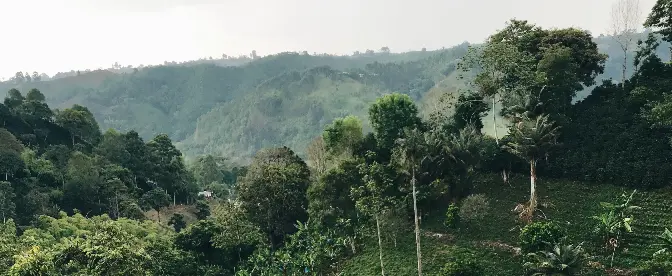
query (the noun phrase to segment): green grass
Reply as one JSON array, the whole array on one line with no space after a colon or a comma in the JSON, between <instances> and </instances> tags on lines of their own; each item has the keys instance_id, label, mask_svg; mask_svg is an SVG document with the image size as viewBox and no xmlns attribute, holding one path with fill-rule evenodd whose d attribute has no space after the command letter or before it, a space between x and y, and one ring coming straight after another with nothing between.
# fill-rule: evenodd
<instances>
[{"instance_id":1,"label":"green grass","mask_svg":"<svg viewBox=\"0 0 672 276\"><path fill-rule=\"evenodd\" d=\"M515 177L510 184L503 184L501 178L494 175L480 176L475 185L475 193L485 194L490 200L490 212L486 218L479 222L462 223L458 229L452 230L446 229L442 224L443 210L432 210L432 217L424 219L422 227L424 232L422 243L423 249L423 266L426 275L436 275L450 257L452 251L458 248L466 248L475 251L483 265L485 275L523 275L522 263L523 257L515 254L511 248L518 247L518 235L522 226L513 210L517 204L527 202L529 195L529 178L522 176ZM596 223L592 217L601 212L600 201L615 202L622 193L630 193L632 189L610 185L550 179L539 179L538 188L540 208L546 218L562 224L567 230L569 241L573 243L583 242L587 253L591 256L591 261L600 263L608 269L610 262L610 254L603 249L603 241L593 233ZM622 239L621 249L615 254L614 267L625 269L633 269L644 261L649 260L653 253L658 250L656 237L667 227L672 226L672 191L667 190L639 191L635 197L633 204L644 208L635 214L633 233L626 234ZM384 258L387 275L417 275L416 266L415 240L411 228L408 233L401 234L396 247L389 241L384 244ZM380 275L377 243L374 235L362 252L345 262L343 269L344 275ZM584 275L608 275L602 270L587 271ZM431 233L445 235L441 238L430 236Z\"/></svg>"}]
</instances>

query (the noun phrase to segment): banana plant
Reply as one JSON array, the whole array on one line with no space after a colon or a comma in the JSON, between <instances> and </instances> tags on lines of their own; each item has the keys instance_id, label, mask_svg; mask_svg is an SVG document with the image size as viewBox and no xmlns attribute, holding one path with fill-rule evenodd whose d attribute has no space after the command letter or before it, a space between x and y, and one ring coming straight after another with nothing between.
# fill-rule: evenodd
<instances>
[{"instance_id":1,"label":"banana plant","mask_svg":"<svg viewBox=\"0 0 672 276\"><path fill-rule=\"evenodd\" d=\"M665 228L665 231L658 237L660 241L661 240L662 244L660 244L663 248L654 253L654 256L669 252L672 252L672 231L671 231L667 228Z\"/></svg>"}]
</instances>

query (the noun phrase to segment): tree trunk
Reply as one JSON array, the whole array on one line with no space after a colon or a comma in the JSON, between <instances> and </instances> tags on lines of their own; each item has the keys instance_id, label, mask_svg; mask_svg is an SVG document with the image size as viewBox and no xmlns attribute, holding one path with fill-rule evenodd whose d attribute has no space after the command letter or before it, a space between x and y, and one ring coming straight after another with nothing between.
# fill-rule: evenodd
<instances>
[{"instance_id":1,"label":"tree trunk","mask_svg":"<svg viewBox=\"0 0 672 276\"><path fill-rule=\"evenodd\" d=\"M173 195L173 206L177 205L176 204L176 190Z\"/></svg>"},{"instance_id":2,"label":"tree trunk","mask_svg":"<svg viewBox=\"0 0 672 276\"><path fill-rule=\"evenodd\" d=\"M530 211L529 209L531 217L534 213L536 208L537 203L536 186L536 160L534 159L533 158L530 162Z\"/></svg>"},{"instance_id":3,"label":"tree trunk","mask_svg":"<svg viewBox=\"0 0 672 276\"><path fill-rule=\"evenodd\" d=\"M497 133L496 116L496 94L494 94L492 100L492 104L493 122L493 126L494 134L496 141L497 145L499 145L498 132Z\"/></svg>"},{"instance_id":4,"label":"tree trunk","mask_svg":"<svg viewBox=\"0 0 672 276\"><path fill-rule=\"evenodd\" d=\"M159 225L160 223L160 213L159 209L156 209L157 214L157 218Z\"/></svg>"},{"instance_id":5,"label":"tree trunk","mask_svg":"<svg viewBox=\"0 0 672 276\"><path fill-rule=\"evenodd\" d=\"M385 276L384 264L383 259L382 242L380 228L380 221L379 216L380 215L376 214L376 219L377 231L379 250L379 254L381 269L381 275L384 276Z\"/></svg>"},{"instance_id":6,"label":"tree trunk","mask_svg":"<svg viewBox=\"0 0 672 276\"><path fill-rule=\"evenodd\" d=\"M75 145L75 141L74 134L71 134L71 138L73 149Z\"/></svg>"},{"instance_id":7,"label":"tree trunk","mask_svg":"<svg viewBox=\"0 0 672 276\"><path fill-rule=\"evenodd\" d=\"M8 181L8 174L9 173L5 172L5 181Z\"/></svg>"},{"instance_id":8,"label":"tree trunk","mask_svg":"<svg viewBox=\"0 0 672 276\"><path fill-rule=\"evenodd\" d=\"M621 85L623 89L625 84L626 79L627 61L627 48L624 48L624 62L622 66L622 80Z\"/></svg>"},{"instance_id":9,"label":"tree trunk","mask_svg":"<svg viewBox=\"0 0 672 276\"><path fill-rule=\"evenodd\" d=\"M421 249L420 232L420 228L418 215L417 200L416 194L417 194L416 190L415 167L412 170L412 186L413 198L415 227L416 249L417 253L417 257L418 275L422 276L422 262Z\"/></svg>"}]
</instances>

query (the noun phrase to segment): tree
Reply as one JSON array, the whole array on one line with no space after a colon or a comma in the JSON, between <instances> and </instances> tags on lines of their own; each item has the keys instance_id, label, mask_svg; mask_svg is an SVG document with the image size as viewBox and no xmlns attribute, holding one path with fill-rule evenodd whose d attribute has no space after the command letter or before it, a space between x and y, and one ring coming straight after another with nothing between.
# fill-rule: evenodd
<instances>
[{"instance_id":1,"label":"tree","mask_svg":"<svg viewBox=\"0 0 672 276\"><path fill-rule=\"evenodd\" d=\"M2 146L2 150L11 151L18 153L20 153L24 148L22 144L17 140L15 136L6 129L2 128L0 128L0 145Z\"/></svg>"},{"instance_id":2,"label":"tree","mask_svg":"<svg viewBox=\"0 0 672 276\"><path fill-rule=\"evenodd\" d=\"M413 203L415 228L416 248L417 257L418 275L422 275L422 260L421 253L420 230L417 202L416 173L424 156L426 156L425 139L424 134L416 128L414 129L406 129L405 132L404 137L398 140L397 157L397 161L408 171L411 176L412 195Z\"/></svg>"},{"instance_id":3,"label":"tree","mask_svg":"<svg viewBox=\"0 0 672 276\"><path fill-rule=\"evenodd\" d=\"M333 155L344 155L347 157L351 156L357 145L362 141L363 137L362 122L358 117L350 115L343 118L335 119L332 124L327 125L322 135L327 150Z\"/></svg>"},{"instance_id":4,"label":"tree","mask_svg":"<svg viewBox=\"0 0 672 276\"><path fill-rule=\"evenodd\" d=\"M150 175L151 180L155 181L162 188L173 195L173 204L175 204L178 195L188 198L196 192L198 188L194 185L193 176L186 168L181 152L174 146L170 138L165 134L160 134L146 144L147 146L151 168Z\"/></svg>"},{"instance_id":5,"label":"tree","mask_svg":"<svg viewBox=\"0 0 672 276\"><path fill-rule=\"evenodd\" d=\"M209 185L214 182L220 183L223 181L224 177L223 173L214 156L210 155L199 157L194 165L193 170L194 176L200 187L205 187Z\"/></svg>"},{"instance_id":6,"label":"tree","mask_svg":"<svg viewBox=\"0 0 672 276\"><path fill-rule=\"evenodd\" d=\"M378 235L379 256L381 268L381 275L385 275L382 244L381 231L380 225L383 214L394 204L395 200L396 191L393 180L390 176L394 175L393 170L388 166L374 161L369 164L363 164L359 166L360 172L363 176L363 185L352 188L351 195L358 210L374 218L376 223L377 237ZM375 153L368 151L368 159L375 160Z\"/></svg>"},{"instance_id":7,"label":"tree","mask_svg":"<svg viewBox=\"0 0 672 276\"><path fill-rule=\"evenodd\" d=\"M4 105L8 107L11 111L17 108L23 103L25 99L19 90L13 88L8 91L8 95L4 100Z\"/></svg>"},{"instance_id":8,"label":"tree","mask_svg":"<svg viewBox=\"0 0 672 276\"><path fill-rule=\"evenodd\" d=\"M306 192L310 182L310 172L305 162L287 147L261 150L255 156L245 176L239 181L237 192L241 205L253 223L259 226L268 237L272 245L278 244L286 235L295 232L295 221L305 221L307 205Z\"/></svg>"},{"instance_id":9,"label":"tree","mask_svg":"<svg viewBox=\"0 0 672 276\"><path fill-rule=\"evenodd\" d=\"M360 233L357 231L359 226L359 213L351 196L351 188L363 186L361 174L358 167L362 160L347 159L342 161L336 166L326 171L317 181L313 181L308 189L307 193L309 205L308 209L310 220L321 227L329 229L335 229L340 232L350 244L353 254L356 252L356 241Z\"/></svg>"},{"instance_id":10,"label":"tree","mask_svg":"<svg viewBox=\"0 0 672 276\"><path fill-rule=\"evenodd\" d=\"M657 1L648 17L647 18L644 24L645 27L652 28L656 29L657 33L663 36L663 39L668 42L672 42L672 0L657 0Z\"/></svg>"},{"instance_id":11,"label":"tree","mask_svg":"<svg viewBox=\"0 0 672 276\"><path fill-rule=\"evenodd\" d=\"M197 214L196 212L197 219L202 220L206 219L209 215L210 217L210 207L206 201L202 200L198 200L196 203Z\"/></svg>"},{"instance_id":12,"label":"tree","mask_svg":"<svg viewBox=\"0 0 672 276\"><path fill-rule=\"evenodd\" d=\"M2 219L2 224L6 223L9 219L13 218L15 214L15 205L14 201L15 199L15 195L11 183L4 181L0 181L0 216Z\"/></svg>"},{"instance_id":13,"label":"tree","mask_svg":"<svg viewBox=\"0 0 672 276\"><path fill-rule=\"evenodd\" d=\"M531 219L535 212L537 203L536 182L536 168L538 160L544 157L551 148L557 144L556 140L559 134L559 127L554 125L554 122L550 121L547 115L543 115L536 118L524 117L518 122L511 127L510 132L511 139L505 146L506 149L524 159L530 164L530 204L528 209L526 215Z\"/></svg>"},{"instance_id":14,"label":"tree","mask_svg":"<svg viewBox=\"0 0 672 276\"><path fill-rule=\"evenodd\" d=\"M328 160L328 156L326 147L322 136L318 136L309 144L306 150L308 164L311 168L314 173L313 176L318 178L324 174L328 168L327 166Z\"/></svg>"},{"instance_id":15,"label":"tree","mask_svg":"<svg viewBox=\"0 0 672 276\"><path fill-rule=\"evenodd\" d=\"M419 117L417 108L409 96L401 94L396 93L386 95L376 100L376 102L369 107L369 118L380 150L379 157L388 160L397 139L402 137L404 129L408 128L412 129L421 127L422 123Z\"/></svg>"},{"instance_id":16,"label":"tree","mask_svg":"<svg viewBox=\"0 0 672 276\"><path fill-rule=\"evenodd\" d=\"M0 149L0 173L4 174L4 180L7 181L9 180L9 176L20 170L24 165L19 153L17 152L4 149Z\"/></svg>"},{"instance_id":17,"label":"tree","mask_svg":"<svg viewBox=\"0 0 672 276\"><path fill-rule=\"evenodd\" d=\"M34 88L30 90L29 91L26 96L26 100L29 101L45 102L45 97L38 89Z\"/></svg>"},{"instance_id":18,"label":"tree","mask_svg":"<svg viewBox=\"0 0 672 276\"><path fill-rule=\"evenodd\" d=\"M573 97L585 86L594 85L596 75L603 73L606 55L599 53L596 45L588 31L573 28L545 30L526 21L511 20L504 29L490 36L486 45L475 58L478 67L484 68L476 77L475 81L484 94L501 94L502 109L501 114L509 117L524 112L531 112L537 115L544 113L556 117L565 113L571 108Z\"/></svg>"},{"instance_id":19,"label":"tree","mask_svg":"<svg viewBox=\"0 0 672 276\"><path fill-rule=\"evenodd\" d=\"M634 45L636 37L641 21L641 13L639 0L618 0L618 2L612 4L611 17L611 21L609 30L613 39L617 42L623 53L622 75L621 82L622 87L624 87L626 79L626 73L628 65L628 57L629 51Z\"/></svg>"},{"instance_id":20,"label":"tree","mask_svg":"<svg viewBox=\"0 0 672 276\"><path fill-rule=\"evenodd\" d=\"M468 125L472 125L480 132L483 127L482 118L486 113L488 109L488 107L484 100L483 96L476 94L465 95L461 94L458 98L453 119L455 126L459 129L463 129Z\"/></svg>"},{"instance_id":21,"label":"tree","mask_svg":"<svg viewBox=\"0 0 672 276\"><path fill-rule=\"evenodd\" d=\"M65 110L56 112L56 123L65 128L70 132L72 145L74 148L75 142L75 137L79 137L83 141L93 144L97 143L101 135L99 127L92 114L86 107L75 105L73 107Z\"/></svg>"},{"instance_id":22,"label":"tree","mask_svg":"<svg viewBox=\"0 0 672 276\"><path fill-rule=\"evenodd\" d=\"M178 213L174 213L170 220L169 219L168 225L172 225L175 231L178 233L183 229L186 228L186 223L183 215Z\"/></svg>"},{"instance_id":23,"label":"tree","mask_svg":"<svg viewBox=\"0 0 672 276\"><path fill-rule=\"evenodd\" d=\"M140 201L146 209L152 209L156 211L157 215L158 222L160 223L160 209L169 205L170 203L170 198L164 189L160 188L161 187L157 187L142 195Z\"/></svg>"}]
</instances>

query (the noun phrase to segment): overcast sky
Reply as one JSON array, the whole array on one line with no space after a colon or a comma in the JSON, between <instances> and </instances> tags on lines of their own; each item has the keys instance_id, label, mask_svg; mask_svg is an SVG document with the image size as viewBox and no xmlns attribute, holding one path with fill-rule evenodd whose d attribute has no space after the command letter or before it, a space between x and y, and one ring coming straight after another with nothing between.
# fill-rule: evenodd
<instances>
[{"instance_id":1,"label":"overcast sky","mask_svg":"<svg viewBox=\"0 0 672 276\"><path fill-rule=\"evenodd\" d=\"M253 50L262 55L286 51L304 51L323 53L349 54L356 50L377 49L386 45L394 52L425 48L434 49L453 46L464 41L479 42L504 25L511 18L525 19L545 27L579 27L590 30L595 35L606 32L609 22L610 5L617 0L354 0L88 0L0 0L0 77L7 78L17 71L38 71L52 75L56 72L99 67L107 68L116 61L123 65L156 64L167 61L182 61L212 56L249 54ZM656 0L641 0L642 19L650 10Z\"/></svg>"}]
</instances>

